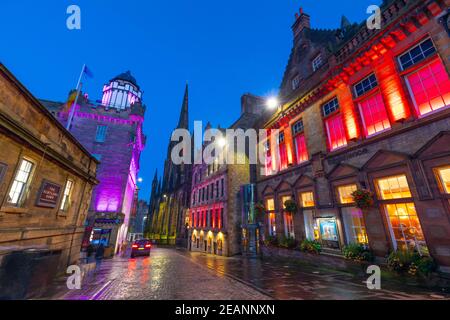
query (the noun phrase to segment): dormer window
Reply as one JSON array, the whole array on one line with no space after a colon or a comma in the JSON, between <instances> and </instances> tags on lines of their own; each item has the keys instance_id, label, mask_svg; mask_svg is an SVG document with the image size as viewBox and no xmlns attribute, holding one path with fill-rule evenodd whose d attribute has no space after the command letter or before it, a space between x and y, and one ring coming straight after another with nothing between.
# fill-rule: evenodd
<instances>
[{"instance_id":1,"label":"dormer window","mask_svg":"<svg viewBox=\"0 0 450 320\"><path fill-rule=\"evenodd\" d=\"M312 63L312 67L314 72L318 70L323 64L323 61L322 54L320 54L313 59Z\"/></svg>"}]
</instances>

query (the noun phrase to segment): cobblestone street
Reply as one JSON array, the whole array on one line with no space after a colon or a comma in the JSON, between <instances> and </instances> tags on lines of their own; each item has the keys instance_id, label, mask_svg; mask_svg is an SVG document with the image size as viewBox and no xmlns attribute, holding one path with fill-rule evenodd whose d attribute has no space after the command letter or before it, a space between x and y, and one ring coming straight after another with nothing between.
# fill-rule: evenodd
<instances>
[{"instance_id":1,"label":"cobblestone street","mask_svg":"<svg viewBox=\"0 0 450 320\"><path fill-rule=\"evenodd\" d=\"M208 299L215 300L237 300L296 299L300 300L307 299L323 300L330 299L355 299L359 300L372 299L388 300L413 299L448 299L449 296L440 292L434 292L392 282L382 280L382 291L368 291L363 279L353 275L335 271L315 269L311 266L275 261L266 261L254 259L227 258L163 248L155 248L150 258L129 259L128 257L118 257L112 260L106 260L97 268L97 272L84 284L82 290L67 290L62 278L46 298L70 300L200 300Z\"/></svg>"},{"instance_id":2,"label":"cobblestone street","mask_svg":"<svg viewBox=\"0 0 450 320\"><path fill-rule=\"evenodd\" d=\"M81 290L68 291L62 279L54 289L57 293L48 298L54 299L75 300L202 300L206 298L214 300L265 300L270 298L239 282L214 272L203 266L193 263L188 256L181 255L174 250L159 248L153 250L151 258L144 257L133 259L126 257L117 257L111 260L106 260L99 266L94 276L82 286Z\"/></svg>"}]
</instances>

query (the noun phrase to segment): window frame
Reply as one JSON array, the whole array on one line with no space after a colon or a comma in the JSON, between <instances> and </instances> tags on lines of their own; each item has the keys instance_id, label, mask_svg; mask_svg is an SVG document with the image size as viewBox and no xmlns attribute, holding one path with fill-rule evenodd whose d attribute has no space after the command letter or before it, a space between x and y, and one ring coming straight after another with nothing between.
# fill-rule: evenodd
<instances>
[{"instance_id":1,"label":"window frame","mask_svg":"<svg viewBox=\"0 0 450 320\"><path fill-rule=\"evenodd\" d=\"M374 89L378 87L379 89L379 82L377 77L375 73L373 72L363 78L359 81L352 85L353 89L353 92L356 98L360 99L360 98L365 96L371 93ZM367 89L363 88L364 91L360 94L359 94L357 90L357 86L361 84L366 80L370 79L372 76L375 80L376 85L373 85L373 82L369 84L372 86L370 89Z\"/></svg>"},{"instance_id":2,"label":"window frame","mask_svg":"<svg viewBox=\"0 0 450 320\"><path fill-rule=\"evenodd\" d=\"M324 61L322 53L318 53L311 61L311 63L313 71L314 72L318 71L324 64ZM319 61L319 63L316 62Z\"/></svg>"},{"instance_id":3,"label":"window frame","mask_svg":"<svg viewBox=\"0 0 450 320\"><path fill-rule=\"evenodd\" d=\"M410 97L410 99L414 108L414 112L417 118L420 119L427 117L442 111L450 108L450 104L423 114L420 113L419 107L410 82L409 77L419 72L428 67L435 62L439 62L443 64L444 70L450 79L450 76L446 70L444 62L440 58L437 53L428 57L416 64L412 66L407 69L402 73L402 77L404 81Z\"/></svg>"},{"instance_id":4,"label":"window frame","mask_svg":"<svg viewBox=\"0 0 450 320\"><path fill-rule=\"evenodd\" d=\"M355 102L357 103L359 114L364 130L364 134L366 138L370 138L383 133L391 130L392 128L392 124L390 119L389 118L389 113L386 106L383 95L380 88L379 87L375 87L373 88L362 95L358 97L358 98ZM364 119L362 103L367 101L370 99L376 97L374 96L379 95L383 104L384 110L386 114L386 118L389 124L389 127L382 130L374 133L372 134L368 134L366 120Z\"/></svg>"},{"instance_id":5,"label":"window frame","mask_svg":"<svg viewBox=\"0 0 450 320\"><path fill-rule=\"evenodd\" d=\"M108 130L108 126L106 125L97 125L96 131L95 142L98 143L102 143L106 142L106 138ZM103 131L100 130L104 129L103 130ZM101 139L98 138L100 137Z\"/></svg>"},{"instance_id":6,"label":"window frame","mask_svg":"<svg viewBox=\"0 0 450 320\"><path fill-rule=\"evenodd\" d=\"M75 183L73 179L69 178L66 181L64 189L62 194L61 201L59 208L59 211L62 212L66 213L70 210L71 206L71 198ZM70 182L70 187L67 194L66 193L69 184Z\"/></svg>"},{"instance_id":7,"label":"window frame","mask_svg":"<svg viewBox=\"0 0 450 320\"><path fill-rule=\"evenodd\" d=\"M27 189L30 185L33 179L34 174L36 166L36 162L27 157L21 157L16 169L13 177L7 191L6 196L6 204L8 207L19 208L23 208L25 203L28 198ZM31 164L31 167L29 172L25 183L21 182L23 184L20 193L19 197L15 203L9 201L8 199L10 196L12 189L20 171L21 171L22 163L27 162Z\"/></svg>"},{"instance_id":8,"label":"window frame","mask_svg":"<svg viewBox=\"0 0 450 320\"><path fill-rule=\"evenodd\" d=\"M447 193L447 187L445 186L445 182L443 179L441 172L443 170L450 170L450 166L441 166L433 169L434 174L437 181L439 190L442 196L450 198L450 187Z\"/></svg>"},{"instance_id":9,"label":"window frame","mask_svg":"<svg viewBox=\"0 0 450 320\"><path fill-rule=\"evenodd\" d=\"M396 59L401 71L406 71L409 69L421 64L422 63L428 59L431 59L437 55L438 55L438 51L434 42L432 38L428 36L410 47L410 48L398 55ZM414 62L410 65L404 68L401 58L407 54L410 54L410 52L418 47L419 47L428 41L430 41L434 50L434 52L427 56L424 56L423 58L416 62ZM423 54L423 51L421 47L421 53Z\"/></svg>"}]
</instances>

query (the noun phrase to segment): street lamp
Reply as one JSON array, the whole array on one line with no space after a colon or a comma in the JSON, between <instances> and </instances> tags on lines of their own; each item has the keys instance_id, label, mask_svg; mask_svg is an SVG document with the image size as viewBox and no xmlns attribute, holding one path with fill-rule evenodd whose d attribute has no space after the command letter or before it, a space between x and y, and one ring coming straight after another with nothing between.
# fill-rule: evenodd
<instances>
[{"instance_id":1,"label":"street lamp","mask_svg":"<svg viewBox=\"0 0 450 320\"><path fill-rule=\"evenodd\" d=\"M227 142L225 138L219 138L217 142L218 146L222 148L226 146Z\"/></svg>"},{"instance_id":2,"label":"street lamp","mask_svg":"<svg viewBox=\"0 0 450 320\"><path fill-rule=\"evenodd\" d=\"M141 178L138 178L138 183L142 183L144 181L143 178L139 177Z\"/></svg>"}]
</instances>

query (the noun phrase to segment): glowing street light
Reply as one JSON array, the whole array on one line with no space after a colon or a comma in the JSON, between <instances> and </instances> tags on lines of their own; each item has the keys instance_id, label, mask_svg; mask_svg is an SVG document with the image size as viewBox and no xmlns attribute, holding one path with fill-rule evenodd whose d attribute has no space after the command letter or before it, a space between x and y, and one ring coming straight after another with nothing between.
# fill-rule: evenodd
<instances>
[{"instance_id":1,"label":"glowing street light","mask_svg":"<svg viewBox=\"0 0 450 320\"><path fill-rule=\"evenodd\" d=\"M225 138L219 138L217 142L218 146L222 148L226 146L227 142Z\"/></svg>"},{"instance_id":2,"label":"glowing street light","mask_svg":"<svg viewBox=\"0 0 450 320\"><path fill-rule=\"evenodd\" d=\"M279 105L279 102L277 98L276 97L272 97L268 99L266 103L267 107L272 110L276 109Z\"/></svg>"},{"instance_id":3,"label":"glowing street light","mask_svg":"<svg viewBox=\"0 0 450 320\"><path fill-rule=\"evenodd\" d=\"M144 181L143 178L139 177L141 178L138 178L138 183L142 183Z\"/></svg>"}]
</instances>

